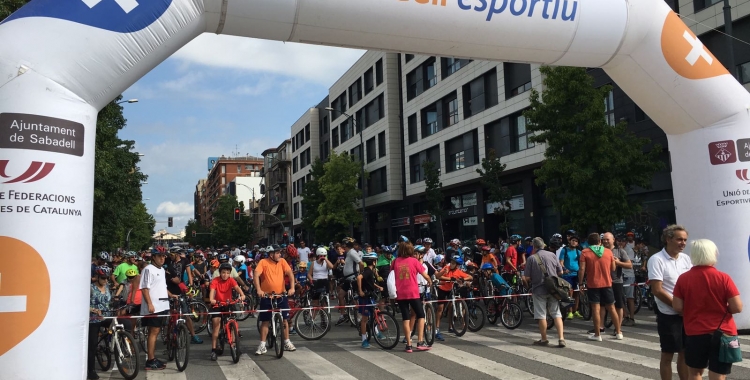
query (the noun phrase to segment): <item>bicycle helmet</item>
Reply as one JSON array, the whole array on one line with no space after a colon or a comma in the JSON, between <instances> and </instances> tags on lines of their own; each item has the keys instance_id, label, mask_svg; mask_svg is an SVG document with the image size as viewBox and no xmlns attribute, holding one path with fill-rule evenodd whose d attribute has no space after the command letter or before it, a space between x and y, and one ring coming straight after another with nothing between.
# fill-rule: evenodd
<instances>
[{"instance_id":1,"label":"bicycle helmet","mask_svg":"<svg viewBox=\"0 0 750 380\"><path fill-rule=\"evenodd\" d=\"M266 252L269 253L280 251L281 251L281 247L280 246L276 244L272 244L266 248Z\"/></svg>"},{"instance_id":2,"label":"bicycle helmet","mask_svg":"<svg viewBox=\"0 0 750 380\"><path fill-rule=\"evenodd\" d=\"M231 264L227 263L221 263L219 266L219 271L224 270L232 270L232 268Z\"/></svg>"},{"instance_id":3,"label":"bicycle helmet","mask_svg":"<svg viewBox=\"0 0 750 380\"><path fill-rule=\"evenodd\" d=\"M530 236L526 236L528 237L525 237L524 241L527 242L528 242L532 241L532 237Z\"/></svg>"},{"instance_id":4,"label":"bicycle helmet","mask_svg":"<svg viewBox=\"0 0 750 380\"><path fill-rule=\"evenodd\" d=\"M452 239L450 242L450 244L455 245L457 246L461 244L460 240L458 239Z\"/></svg>"},{"instance_id":5,"label":"bicycle helmet","mask_svg":"<svg viewBox=\"0 0 750 380\"><path fill-rule=\"evenodd\" d=\"M461 248L461 252L465 255L469 255L472 254L472 249L469 247L465 246Z\"/></svg>"},{"instance_id":6,"label":"bicycle helmet","mask_svg":"<svg viewBox=\"0 0 750 380\"><path fill-rule=\"evenodd\" d=\"M102 260L106 261L110 261L110 256L108 252L104 251L103 251L99 253L97 257Z\"/></svg>"},{"instance_id":7,"label":"bicycle helmet","mask_svg":"<svg viewBox=\"0 0 750 380\"><path fill-rule=\"evenodd\" d=\"M327 250L325 249L326 248L320 247L316 249L316 256L327 256L328 254Z\"/></svg>"},{"instance_id":8,"label":"bicycle helmet","mask_svg":"<svg viewBox=\"0 0 750 380\"><path fill-rule=\"evenodd\" d=\"M458 265L464 265L464 260L459 256L453 256L452 259L452 261L456 263Z\"/></svg>"},{"instance_id":9,"label":"bicycle helmet","mask_svg":"<svg viewBox=\"0 0 750 380\"><path fill-rule=\"evenodd\" d=\"M432 244L433 242L433 240L431 238L427 237L423 239L423 244Z\"/></svg>"},{"instance_id":10,"label":"bicycle helmet","mask_svg":"<svg viewBox=\"0 0 750 380\"><path fill-rule=\"evenodd\" d=\"M512 234L510 238L511 243L514 243L519 241L523 238L521 236L517 234Z\"/></svg>"},{"instance_id":11,"label":"bicycle helmet","mask_svg":"<svg viewBox=\"0 0 750 380\"><path fill-rule=\"evenodd\" d=\"M467 260L466 263L467 268L470 267L477 267L475 263L473 261L469 260Z\"/></svg>"},{"instance_id":12,"label":"bicycle helmet","mask_svg":"<svg viewBox=\"0 0 750 380\"><path fill-rule=\"evenodd\" d=\"M227 254L223 253L222 253L218 255L218 259L220 262L225 260L228 261L229 260L229 256Z\"/></svg>"},{"instance_id":13,"label":"bicycle helmet","mask_svg":"<svg viewBox=\"0 0 750 380\"><path fill-rule=\"evenodd\" d=\"M480 238L476 240L476 245L477 245L481 246L486 244L485 240Z\"/></svg>"},{"instance_id":14,"label":"bicycle helmet","mask_svg":"<svg viewBox=\"0 0 750 380\"><path fill-rule=\"evenodd\" d=\"M485 263L481 265L480 269L483 270L493 270L494 268L492 264L490 263Z\"/></svg>"},{"instance_id":15,"label":"bicycle helmet","mask_svg":"<svg viewBox=\"0 0 750 380\"><path fill-rule=\"evenodd\" d=\"M259 250L257 250L261 253L265 253L266 252L266 248L259 248Z\"/></svg>"},{"instance_id":16,"label":"bicycle helmet","mask_svg":"<svg viewBox=\"0 0 750 380\"><path fill-rule=\"evenodd\" d=\"M127 277L133 277L138 275L138 272L134 269L128 269L125 274L126 274Z\"/></svg>"},{"instance_id":17,"label":"bicycle helmet","mask_svg":"<svg viewBox=\"0 0 750 380\"><path fill-rule=\"evenodd\" d=\"M409 242L409 238L403 235L400 235L400 240L403 242Z\"/></svg>"},{"instance_id":18,"label":"bicycle helmet","mask_svg":"<svg viewBox=\"0 0 750 380\"><path fill-rule=\"evenodd\" d=\"M552 239L562 239L562 235L558 233L556 233L552 235Z\"/></svg>"},{"instance_id":19,"label":"bicycle helmet","mask_svg":"<svg viewBox=\"0 0 750 380\"><path fill-rule=\"evenodd\" d=\"M129 251L124 254L124 258L126 258L126 259L135 257L138 255L133 251Z\"/></svg>"},{"instance_id":20,"label":"bicycle helmet","mask_svg":"<svg viewBox=\"0 0 750 380\"><path fill-rule=\"evenodd\" d=\"M234 258L235 263L236 262L243 263L245 262L245 257L240 255L239 255Z\"/></svg>"},{"instance_id":21,"label":"bicycle helmet","mask_svg":"<svg viewBox=\"0 0 750 380\"><path fill-rule=\"evenodd\" d=\"M568 236L576 236L577 234L577 233L574 229L570 229L565 232L565 234Z\"/></svg>"},{"instance_id":22,"label":"bicycle helmet","mask_svg":"<svg viewBox=\"0 0 750 380\"><path fill-rule=\"evenodd\" d=\"M211 267L218 268L220 264L218 261L218 260L215 259L211 261Z\"/></svg>"},{"instance_id":23,"label":"bicycle helmet","mask_svg":"<svg viewBox=\"0 0 750 380\"><path fill-rule=\"evenodd\" d=\"M107 278L109 278L111 274L111 269L107 266L99 266L95 268L95 274L100 277Z\"/></svg>"},{"instance_id":24,"label":"bicycle helmet","mask_svg":"<svg viewBox=\"0 0 750 380\"><path fill-rule=\"evenodd\" d=\"M414 248L414 250L420 253L424 253L425 251L425 247L421 245L416 245Z\"/></svg>"},{"instance_id":25,"label":"bicycle helmet","mask_svg":"<svg viewBox=\"0 0 750 380\"><path fill-rule=\"evenodd\" d=\"M422 243L422 239L420 238L416 240L415 243L417 245L421 245Z\"/></svg>"},{"instance_id":26,"label":"bicycle helmet","mask_svg":"<svg viewBox=\"0 0 750 380\"><path fill-rule=\"evenodd\" d=\"M481 247L481 250L486 253L487 253L492 249L487 245L485 245Z\"/></svg>"},{"instance_id":27,"label":"bicycle helmet","mask_svg":"<svg viewBox=\"0 0 750 380\"><path fill-rule=\"evenodd\" d=\"M443 261L444 257L442 254L437 254L433 261L434 266L439 264Z\"/></svg>"},{"instance_id":28,"label":"bicycle helmet","mask_svg":"<svg viewBox=\"0 0 750 380\"><path fill-rule=\"evenodd\" d=\"M357 241L356 240L350 237L346 237L342 239L342 244L348 245L353 244Z\"/></svg>"},{"instance_id":29,"label":"bicycle helmet","mask_svg":"<svg viewBox=\"0 0 750 380\"><path fill-rule=\"evenodd\" d=\"M377 260L377 254L373 252L368 252L370 253L365 253L362 258L365 261L372 261Z\"/></svg>"}]
</instances>

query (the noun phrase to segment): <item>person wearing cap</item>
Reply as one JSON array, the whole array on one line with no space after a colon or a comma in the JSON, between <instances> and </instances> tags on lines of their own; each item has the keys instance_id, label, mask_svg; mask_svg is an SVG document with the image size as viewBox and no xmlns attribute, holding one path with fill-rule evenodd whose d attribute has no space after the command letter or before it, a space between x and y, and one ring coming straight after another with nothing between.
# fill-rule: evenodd
<instances>
[{"instance_id":1,"label":"person wearing cap","mask_svg":"<svg viewBox=\"0 0 750 380\"><path fill-rule=\"evenodd\" d=\"M166 364L155 357L155 348L157 339L163 323L163 318L167 316L169 312L169 302L166 298L173 298L177 296L168 292L164 265L166 258L166 252L163 250L156 250L152 255L152 263L145 267L141 275L140 287L142 294L141 315L145 316L142 320L142 326L148 328L147 347L147 359L145 366L147 370L157 370L166 368Z\"/></svg>"},{"instance_id":2,"label":"person wearing cap","mask_svg":"<svg viewBox=\"0 0 750 380\"><path fill-rule=\"evenodd\" d=\"M263 259L257 265L254 275L254 283L257 294L260 298L258 309L263 310L267 310L271 308L271 299L266 297L266 295L274 294L279 295L284 294L285 287L284 282L285 277L289 279L290 287L287 296L278 299L277 306L281 309L289 309L288 297L293 296L295 292L295 278L294 273L288 263L282 257L281 248L277 245L273 245L266 248L270 258ZM261 323L260 334L260 343L255 353L257 355L262 355L267 352L266 343L271 316L271 312L261 312L258 317ZM282 311L282 317L284 321L283 335L285 351L295 351L296 349L289 338L290 331L288 322L289 316L289 311Z\"/></svg>"}]
</instances>

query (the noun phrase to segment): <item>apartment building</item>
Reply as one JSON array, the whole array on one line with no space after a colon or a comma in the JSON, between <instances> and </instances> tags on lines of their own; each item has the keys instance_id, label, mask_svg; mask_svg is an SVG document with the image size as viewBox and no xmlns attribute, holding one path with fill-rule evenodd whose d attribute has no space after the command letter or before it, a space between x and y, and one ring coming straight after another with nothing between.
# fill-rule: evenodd
<instances>
[{"instance_id":1,"label":"apartment building","mask_svg":"<svg viewBox=\"0 0 750 380\"><path fill-rule=\"evenodd\" d=\"M195 209L199 210L200 214L197 219L206 227L210 227L213 223L213 211L215 210L219 197L229 193L229 183L233 182L237 177L256 177L260 176L260 172L263 165L263 159L258 157L248 156L227 157L223 156L209 158L208 174L206 180L199 180L194 197L194 202L198 199L199 205ZM199 192L199 186L202 190ZM204 181L202 185L200 181Z\"/></svg>"},{"instance_id":2,"label":"apartment building","mask_svg":"<svg viewBox=\"0 0 750 380\"><path fill-rule=\"evenodd\" d=\"M292 215L293 219L292 234L295 238L309 239L302 226L302 216L305 210L302 195L306 183L312 179L311 170L311 164L315 158L321 157L321 140L325 127L330 127L329 114L325 107L329 107L328 96L315 107L308 109L291 127L292 167ZM323 157L327 157L331 149L326 140Z\"/></svg>"},{"instance_id":3,"label":"apartment building","mask_svg":"<svg viewBox=\"0 0 750 380\"><path fill-rule=\"evenodd\" d=\"M260 229L258 237L265 244L279 243L286 240L290 231L292 220L291 212L292 196L289 186L291 179L291 139L286 139L278 147L265 150L262 154L264 167L261 172L265 183L262 188L264 195L260 203Z\"/></svg>"}]
</instances>

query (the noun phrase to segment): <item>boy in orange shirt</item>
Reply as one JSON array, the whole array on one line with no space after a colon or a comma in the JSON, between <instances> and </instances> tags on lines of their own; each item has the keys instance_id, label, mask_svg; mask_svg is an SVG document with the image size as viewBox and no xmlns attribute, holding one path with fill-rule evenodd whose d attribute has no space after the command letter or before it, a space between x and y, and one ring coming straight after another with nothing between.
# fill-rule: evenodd
<instances>
[{"instance_id":1,"label":"boy in orange shirt","mask_svg":"<svg viewBox=\"0 0 750 380\"><path fill-rule=\"evenodd\" d=\"M436 313L436 339L442 341L445 339L439 331L440 321L445 306L450 297L450 292L453 287L452 281L457 281L462 285L466 282L471 282L473 278L459 267L465 263L460 256L454 255L451 259L450 264L437 273L436 278L441 281L441 283L438 288L438 299L439 301ZM452 318L449 318L449 332L453 332Z\"/></svg>"},{"instance_id":2,"label":"boy in orange shirt","mask_svg":"<svg viewBox=\"0 0 750 380\"><path fill-rule=\"evenodd\" d=\"M210 284L210 295L209 293L210 304L216 308L219 304L231 301L232 297L232 290L235 290L240 296L240 300L244 301L245 297L242 290L234 279L230 278L232 267L230 263L224 263L219 266L220 276L213 279ZM212 316L213 329L212 334L212 346L211 361L217 361L217 355L222 353L217 353L217 341L219 333L221 320L221 315L217 314ZM230 312L229 307L225 305L218 308L219 312Z\"/></svg>"}]
</instances>

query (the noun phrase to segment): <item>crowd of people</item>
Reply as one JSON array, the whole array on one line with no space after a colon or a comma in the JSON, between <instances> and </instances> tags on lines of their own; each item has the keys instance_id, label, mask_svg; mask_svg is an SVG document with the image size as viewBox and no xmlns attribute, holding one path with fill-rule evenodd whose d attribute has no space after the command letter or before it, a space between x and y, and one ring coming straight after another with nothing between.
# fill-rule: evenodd
<instances>
[{"instance_id":1,"label":"crowd of people","mask_svg":"<svg viewBox=\"0 0 750 380\"><path fill-rule=\"evenodd\" d=\"M432 239L426 237L413 241L403 236L392 245L363 244L351 238L326 245L271 245L267 247L169 248L158 246L144 252L98 253L92 262L89 349L89 379L98 379L93 367L93 355L99 328L108 326L108 320L100 317L114 313L144 316L142 325L148 327L146 370L164 369L165 363L155 357L155 344L164 318L169 312L169 299L184 295L192 284L206 284L204 298L218 311L228 311L225 303L238 294L242 301L252 288L260 299L259 310L271 309L270 294L287 295L279 300L278 308L289 309L288 299L306 283L314 301L325 290L344 307L346 291L353 290L358 296L363 348L370 348L365 326L381 293L394 298L403 318L405 351L431 349L424 341L424 293L437 281L436 340L443 341L440 319L454 283L469 284L481 276L508 284L518 275L531 291L534 319L538 322L541 338L532 344L547 346L547 315L553 320L557 331L559 347L565 347L563 319L581 318L581 292L585 292L592 312L593 325L588 340L603 341L605 312L613 321L612 339L624 339L622 326L635 326L634 285L647 280L656 299L657 324L662 352L660 372L662 379L671 379L673 356L677 353L677 371L681 379L699 379L707 367L710 379L720 379L731 371L731 364L719 360L718 330L731 337L738 335L731 315L743 310L739 294L731 279L714 268L718 255L717 245L707 240L692 241L690 256L683 253L688 241L687 229L674 224L663 230L661 251L649 254L645 242L635 239L634 234L591 233L581 240L574 229L552 236L549 240L515 235L493 244L478 238L468 243L452 238L444 249L434 248ZM570 285L569 308L565 315L560 311L560 295L555 294L546 280L549 276L562 278ZM270 312L261 312L258 317L262 323L256 356L265 354ZM290 352L296 349L289 337L295 332L288 322L289 313L284 311L283 349ZM217 360L218 315L214 318L211 360ZM190 318L186 318L192 344L204 343L195 333ZM349 322L347 313L341 308L337 325ZM187 305L182 302L182 313L188 313Z\"/></svg>"}]
</instances>

